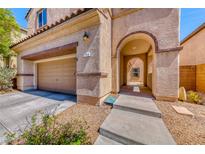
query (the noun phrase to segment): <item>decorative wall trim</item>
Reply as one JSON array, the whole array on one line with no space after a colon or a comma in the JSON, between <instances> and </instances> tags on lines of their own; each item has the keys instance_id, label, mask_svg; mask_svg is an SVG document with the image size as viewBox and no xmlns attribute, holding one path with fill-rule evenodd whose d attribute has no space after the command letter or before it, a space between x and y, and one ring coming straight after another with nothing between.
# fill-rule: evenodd
<instances>
[{"instance_id":1,"label":"decorative wall trim","mask_svg":"<svg viewBox=\"0 0 205 154\"><path fill-rule=\"evenodd\" d=\"M128 11L123 12L125 11L123 11L117 15L113 16L112 17L113 20L119 18L130 14L138 11L144 9L142 8L134 8Z\"/></svg>"},{"instance_id":2,"label":"decorative wall trim","mask_svg":"<svg viewBox=\"0 0 205 154\"><path fill-rule=\"evenodd\" d=\"M105 78L108 76L108 73L102 72L90 72L88 73L81 72L77 73L77 76L95 76Z\"/></svg>"},{"instance_id":3,"label":"decorative wall trim","mask_svg":"<svg viewBox=\"0 0 205 154\"><path fill-rule=\"evenodd\" d=\"M135 34L141 34L139 33L146 34L152 38L155 44L155 52L159 50L157 38L151 33L146 31L136 31L131 33L130 33L123 37L119 42L116 48L116 52L117 51L122 42L128 37Z\"/></svg>"},{"instance_id":4,"label":"decorative wall trim","mask_svg":"<svg viewBox=\"0 0 205 154\"><path fill-rule=\"evenodd\" d=\"M146 31L135 31L137 32L133 32L123 37L119 42L117 46L116 51L117 51L119 47L124 40L131 35L142 33L146 34L152 38L154 42L155 46L155 52L157 53L166 52L175 51L179 51L183 49L183 47L181 46L173 48L161 49L159 49L158 41L156 37L151 33ZM113 55L113 58L117 56L116 54L114 57Z\"/></svg>"},{"instance_id":5,"label":"decorative wall trim","mask_svg":"<svg viewBox=\"0 0 205 154\"><path fill-rule=\"evenodd\" d=\"M34 61L34 63L39 63L52 61L65 59L76 58L76 53L72 53L74 54L70 54L62 56L58 56L50 58L38 60Z\"/></svg>"},{"instance_id":6,"label":"decorative wall trim","mask_svg":"<svg viewBox=\"0 0 205 154\"><path fill-rule=\"evenodd\" d=\"M37 60L50 58L54 57L61 56L74 53L76 52L76 47L78 46L78 42L75 42L61 46L49 49L35 53L27 55L22 56L21 59L29 60L33 60L33 61Z\"/></svg>"},{"instance_id":7,"label":"decorative wall trim","mask_svg":"<svg viewBox=\"0 0 205 154\"><path fill-rule=\"evenodd\" d=\"M22 74L17 74L17 76L34 76L34 74L26 74L20 73Z\"/></svg>"},{"instance_id":8,"label":"decorative wall trim","mask_svg":"<svg viewBox=\"0 0 205 154\"><path fill-rule=\"evenodd\" d=\"M133 32L123 37L119 42L117 46L116 51L117 51L119 47L124 40L131 35L143 33L148 35L153 39L155 46L155 53L170 52L175 51L179 51L183 49L183 48L184 47L180 46L174 48L160 49L159 48L158 41L156 37L151 33L146 31L135 31L137 32ZM113 56L111 57L113 58L117 58L117 53Z\"/></svg>"},{"instance_id":9,"label":"decorative wall trim","mask_svg":"<svg viewBox=\"0 0 205 154\"><path fill-rule=\"evenodd\" d=\"M180 46L180 47L171 48L163 49L159 49L156 53L168 52L175 51L179 51L183 49L184 48Z\"/></svg>"}]
</instances>

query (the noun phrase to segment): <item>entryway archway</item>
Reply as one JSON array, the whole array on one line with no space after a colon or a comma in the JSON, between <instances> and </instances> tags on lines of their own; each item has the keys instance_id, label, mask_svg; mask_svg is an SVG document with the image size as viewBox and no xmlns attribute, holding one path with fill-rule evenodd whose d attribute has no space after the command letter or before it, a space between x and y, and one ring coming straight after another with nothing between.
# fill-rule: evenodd
<instances>
[{"instance_id":1,"label":"entryway archway","mask_svg":"<svg viewBox=\"0 0 205 154\"><path fill-rule=\"evenodd\" d=\"M145 79L145 73L144 75L146 67L146 66L143 60L143 59L140 58L136 56L137 57L127 56L124 59L126 64L124 70L125 68L124 74L124 78L125 82L123 82L127 85L144 85L146 80Z\"/></svg>"},{"instance_id":2,"label":"entryway archway","mask_svg":"<svg viewBox=\"0 0 205 154\"><path fill-rule=\"evenodd\" d=\"M130 34L123 38L120 42L117 49L117 53L118 75L118 79L117 88L118 92L124 88L122 87L131 87L136 86L144 88L145 87L149 89L150 89L151 93L154 93L155 89L155 69L154 65L156 60L155 59L155 52L157 48L156 43L154 36L146 32L135 32L137 33Z\"/></svg>"}]
</instances>

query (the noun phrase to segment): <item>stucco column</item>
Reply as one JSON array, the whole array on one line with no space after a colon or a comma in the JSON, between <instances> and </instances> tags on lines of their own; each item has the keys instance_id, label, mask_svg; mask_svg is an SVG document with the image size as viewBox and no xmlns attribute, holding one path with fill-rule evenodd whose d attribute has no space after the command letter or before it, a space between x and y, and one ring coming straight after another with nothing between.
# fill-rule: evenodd
<instances>
[{"instance_id":1,"label":"stucco column","mask_svg":"<svg viewBox=\"0 0 205 154\"><path fill-rule=\"evenodd\" d=\"M165 52L155 53L154 59L154 63L153 68L154 66L153 75L153 93L157 100L161 100L176 101L178 98L179 77L179 51L168 51L170 52Z\"/></svg>"},{"instance_id":2,"label":"stucco column","mask_svg":"<svg viewBox=\"0 0 205 154\"><path fill-rule=\"evenodd\" d=\"M118 65L119 61L118 63L118 58L116 57L112 57L112 92L114 93L118 93L119 91L119 70Z\"/></svg>"},{"instance_id":3,"label":"stucco column","mask_svg":"<svg viewBox=\"0 0 205 154\"><path fill-rule=\"evenodd\" d=\"M34 70L33 63L32 61L24 60L21 59L21 55L19 55L18 57L18 61L17 65L18 65L17 73L18 71L17 76L17 87L18 89L24 91L22 90L33 89L34 87L33 83L34 77Z\"/></svg>"}]
</instances>

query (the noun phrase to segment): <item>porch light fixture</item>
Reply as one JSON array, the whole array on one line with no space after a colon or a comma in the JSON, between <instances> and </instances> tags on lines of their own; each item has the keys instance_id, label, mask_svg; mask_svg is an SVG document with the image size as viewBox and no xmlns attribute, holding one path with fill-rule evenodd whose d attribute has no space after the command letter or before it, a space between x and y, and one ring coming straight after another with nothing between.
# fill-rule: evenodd
<instances>
[{"instance_id":1,"label":"porch light fixture","mask_svg":"<svg viewBox=\"0 0 205 154\"><path fill-rule=\"evenodd\" d=\"M85 32L83 36L83 40L85 41L89 39L89 36L87 32Z\"/></svg>"}]
</instances>

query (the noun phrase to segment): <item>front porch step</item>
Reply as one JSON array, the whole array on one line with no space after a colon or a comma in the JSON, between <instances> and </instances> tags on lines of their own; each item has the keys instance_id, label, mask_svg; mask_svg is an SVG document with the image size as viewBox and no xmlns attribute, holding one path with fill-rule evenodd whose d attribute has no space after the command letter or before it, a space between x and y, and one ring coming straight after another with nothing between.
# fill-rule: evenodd
<instances>
[{"instance_id":1,"label":"front porch step","mask_svg":"<svg viewBox=\"0 0 205 154\"><path fill-rule=\"evenodd\" d=\"M122 144L111 139L101 135L100 134L94 144L97 145L122 145Z\"/></svg>"},{"instance_id":2,"label":"front porch step","mask_svg":"<svg viewBox=\"0 0 205 154\"><path fill-rule=\"evenodd\" d=\"M124 144L148 144L146 145L155 144L175 144L175 142L172 137L168 130L164 124L161 118L158 118L141 114L114 109L113 108L111 112L109 115L101 126L99 131L101 135L117 142Z\"/></svg>"},{"instance_id":3,"label":"front porch step","mask_svg":"<svg viewBox=\"0 0 205 154\"><path fill-rule=\"evenodd\" d=\"M152 99L153 98L147 97L135 96L123 94L120 94L119 98L116 101L113 107L114 109L118 109L126 111L138 113L150 116L161 118L161 113L160 111L155 104Z\"/></svg>"}]
</instances>

